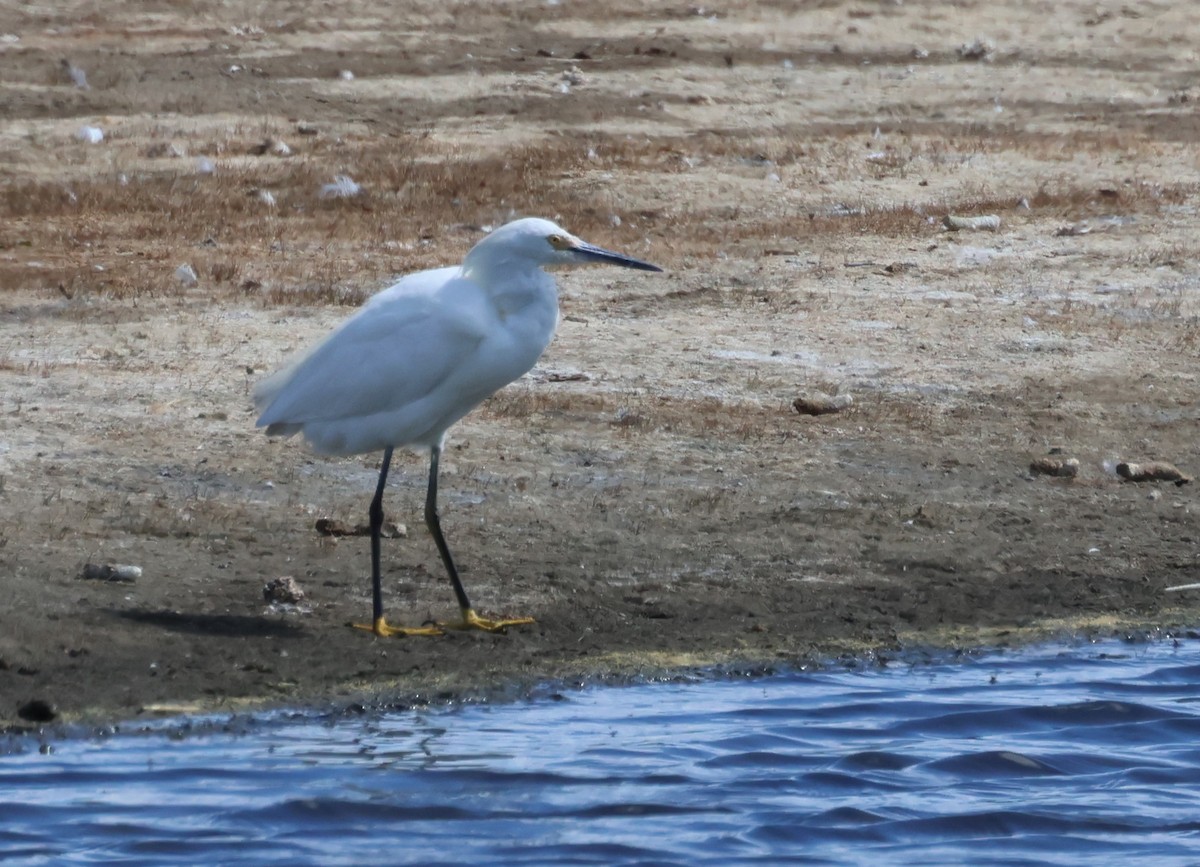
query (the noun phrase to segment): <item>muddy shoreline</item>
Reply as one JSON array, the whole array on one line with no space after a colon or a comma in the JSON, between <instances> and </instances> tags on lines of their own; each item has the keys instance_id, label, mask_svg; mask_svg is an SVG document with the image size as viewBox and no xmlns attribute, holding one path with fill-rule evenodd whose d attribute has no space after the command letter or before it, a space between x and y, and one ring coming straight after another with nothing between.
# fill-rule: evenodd
<instances>
[{"instance_id":1,"label":"muddy shoreline","mask_svg":"<svg viewBox=\"0 0 1200 867\"><path fill-rule=\"evenodd\" d=\"M598 686L619 687L642 683L766 677L791 671L947 664L960 659L1043 644L1070 647L1079 643L1118 639L1133 647L1146 642L1198 637L1195 628L1131 622L1118 624L1106 616L1097 622L1043 623L1024 629L960 630L913 634L911 643L900 642L890 646L866 648L843 642L799 656L777 653L771 658L746 657L742 652L706 654L628 654L592 660L587 665L535 675L494 672L478 681L455 679L453 684L428 677L375 682L368 687L340 688L326 683L308 696L244 696L211 704L201 701L171 701L154 703L117 715L107 707L80 710L42 723L21 719L5 721L0 734L12 738L5 749L24 750L30 736L42 743L71 738L137 734L197 735L212 732L243 732L274 721L304 717L319 720L358 715L469 704L556 699L575 690Z\"/></svg>"}]
</instances>

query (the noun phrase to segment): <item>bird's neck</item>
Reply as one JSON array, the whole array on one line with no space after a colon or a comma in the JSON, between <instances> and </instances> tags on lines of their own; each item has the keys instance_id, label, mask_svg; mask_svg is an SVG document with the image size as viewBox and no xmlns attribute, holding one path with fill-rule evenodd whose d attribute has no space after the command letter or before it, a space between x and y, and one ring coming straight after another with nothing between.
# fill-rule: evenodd
<instances>
[{"instance_id":1,"label":"bird's neck","mask_svg":"<svg viewBox=\"0 0 1200 867\"><path fill-rule=\"evenodd\" d=\"M470 250L465 257L462 264L463 275L482 283L498 283L519 280L523 277L527 277L540 270L540 266L527 257L514 255L509 251L494 249L481 243Z\"/></svg>"},{"instance_id":2,"label":"bird's neck","mask_svg":"<svg viewBox=\"0 0 1200 867\"><path fill-rule=\"evenodd\" d=\"M555 279L539 267L515 261L506 263L489 260L484 264L471 267L471 262L464 263L463 276L481 288L486 294L498 318L509 327L535 335L541 347L550 341L556 327L558 316L558 297Z\"/></svg>"},{"instance_id":3,"label":"bird's neck","mask_svg":"<svg viewBox=\"0 0 1200 867\"><path fill-rule=\"evenodd\" d=\"M537 301L558 303L555 280L539 266L523 258L501 259L489 257L485 260L473 260L469 254L462 265L462 275L484 289L494 302L505 307L521 307Z\"/></svg>"}]
</instances>

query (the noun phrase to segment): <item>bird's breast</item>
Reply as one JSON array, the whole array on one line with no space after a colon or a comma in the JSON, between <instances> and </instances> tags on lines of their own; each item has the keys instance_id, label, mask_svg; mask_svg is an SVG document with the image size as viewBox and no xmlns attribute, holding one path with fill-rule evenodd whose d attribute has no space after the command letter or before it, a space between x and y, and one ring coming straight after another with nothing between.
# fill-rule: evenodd
<instances>
[{"instance_id":1,"label":"bird's breast","mask_svg":"<svg viewBox=\"0 0 1200 867\"><path fill-rule=\"evenodd\" d=\"M500 295L493 298L494 311L499 325L515 340L538 346L539 355L551 339L557 326L558 312L557 296L552 287L548 292L527 293Z\"/></svg>"}]
</instances>

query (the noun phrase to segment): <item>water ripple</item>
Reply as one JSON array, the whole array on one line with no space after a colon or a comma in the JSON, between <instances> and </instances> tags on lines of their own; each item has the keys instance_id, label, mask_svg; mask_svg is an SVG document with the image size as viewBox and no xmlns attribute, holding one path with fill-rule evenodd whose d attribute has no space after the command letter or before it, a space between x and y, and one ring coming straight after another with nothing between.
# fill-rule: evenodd
<instances>
[{"instance_id":1,"label":"water ripple","mask_svg":"<svg viewBox=\"0 0 1200 867\"><path fill-rule=\"evenodd\" d=\"M32 741L0 758L0 860L7 864L301 864L422 863L710 865L771 864L1062 864L1127 862L1166 865L1200 863L1200 713L1200 642L1106 645L968 657L958 663L793 673L756 680L722 680L583 690L562 701L537 701L320 721L304 720L238 727L237 734L63 740L41 755Z\"/></svg>"}]
</instances>

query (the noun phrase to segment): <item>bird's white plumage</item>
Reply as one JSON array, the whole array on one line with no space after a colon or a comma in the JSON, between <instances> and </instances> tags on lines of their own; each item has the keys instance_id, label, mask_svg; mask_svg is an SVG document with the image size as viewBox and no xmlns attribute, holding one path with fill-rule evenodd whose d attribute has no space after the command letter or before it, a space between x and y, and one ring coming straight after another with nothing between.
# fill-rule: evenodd
<instances>
[{"instance_id":1,"label":"bird's white plumage","mask_svg":"<svg viewBox=\"0 0 1200 867\"><path fill-rule=\"evenodd\" d=\"M553 337L558 305L551 279L530 281L528 303L504 318L485 289L453 268L414 274L380 293L322 342L287 369L262 383L254 397L263 412L258 424L282 433L301 432L318 453L346 455L383 449L389 445L431 446L439 442L445 430L489 395L529 370Z\"/></svg>"},{"instance_id":2,"label":"bird's white plumage","mask_svg":"<svg viewBox=\"0 0 1200 867\"><path fill-rule=\"evenodd\" d=\"M390 627L383 616L380 546L384 489L394 447L420 445L431 452L425 517L452 584L463 617L459 627L495 631L532 622L528 617L491 620L479 617L472 608L440 526L437 510L438 463L446 430L496 390L526 373L536 362L554 334L558 315L556 282L541 269L545 265L602 262L658 272L658 267L585 243L548 220L526 219L509 223L486 236L467 254L462 265L412 274L378 294L316 346L255 387L254 400L268 434L301 434L319 453L347 455L383 449L379 479L369 512L371 537L372 622L361 626L380 636L442 634L441 626Z\"/></svg>"},{"instance_id":3,"label":"bird's white plumage","mask_svg":"<svg viewBox=\"0 0 1200 867\"><path fill-rule=\"evenodd\" d=\"M411 274L373 297L362 309L306 353L255 387L254 401L261 414L257 423L273 434L301 433L317 452L346 456L396 446L435 447L447 429L492 393L530 370L553 337L558 315L555 280L540 269L543 265L604 260L644 267L654 267L587 245L551 222L537 218L512 222L485 237L469 252L462 265Z\"/></svg>"}]
</instances>

